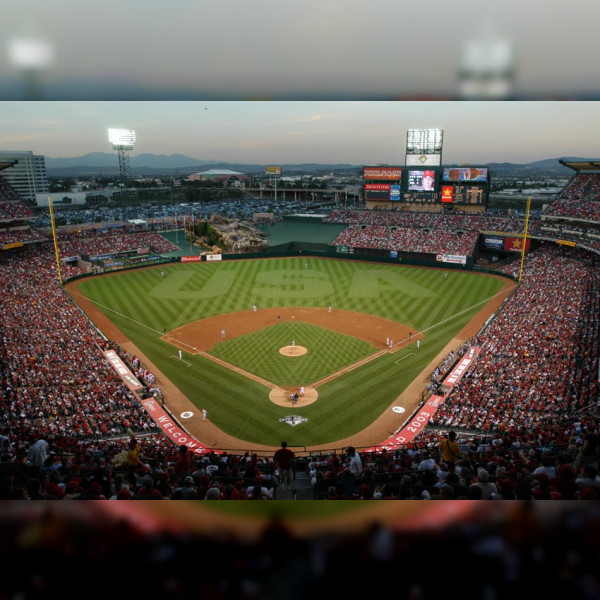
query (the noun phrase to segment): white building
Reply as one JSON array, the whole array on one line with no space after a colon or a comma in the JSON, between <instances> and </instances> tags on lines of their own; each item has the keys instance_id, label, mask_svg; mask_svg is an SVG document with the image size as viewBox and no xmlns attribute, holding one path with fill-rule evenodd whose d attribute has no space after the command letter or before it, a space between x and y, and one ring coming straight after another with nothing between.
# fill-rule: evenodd
<instances>
[{"instance_id":1,"label":"white building","mask_svg":"<svg viewBox=\"0 0 600 600\"><path fill-rule=\"evenodd\" d=\"M41 193L36 195L36 205L40 207L47 207L49 204L48 199L51 198L53 206L70 205L86 205L88 198L93 198L97 196L103 197L110 199L116 194L122 194L124 190L112 188L98 190L90 190L78 192L69 191L49 193ZM65 198L69 201L64 202Z\"/></svg>"},{"instance_id":2,"label":"white building","mask_svg":"<svg viewBox=\"0 0 600 600\"><path fill-rule=\"evenodd\" d=\"M35 155L30 151L0 151L0 161L5 162L18 161L16 164L3 170L1 175L4 179L19 196L20 199L29 202L36 202L36 194L48 192L49 188L45 162L45 157L40 155Z\"/></svg>"}]
</instances>

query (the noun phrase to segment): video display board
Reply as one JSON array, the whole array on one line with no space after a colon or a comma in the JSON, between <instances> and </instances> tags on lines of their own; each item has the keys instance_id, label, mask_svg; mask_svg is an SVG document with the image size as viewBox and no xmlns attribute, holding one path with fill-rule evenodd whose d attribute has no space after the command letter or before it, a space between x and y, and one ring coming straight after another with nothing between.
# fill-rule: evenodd
<instances>
[{"instance_id":1,"label":"video display board","mask_svg":"<svg viewBox=\"0 0 600 600\"><path fill-rule=\"evenodd\" d=\"M442 174L442 182L458 182L465 181L488 182L488 167L444 167Z\"/></svg>"},{"instance_id":2,"label":"video display board","mask_svg":"<svg viewBox=\"0 0 600 600\"><path fill-rule=\"evenodd\" d=\"M431 170L409 169L407 173L407 191L423 191L436 192L436 182L435 171Z\"/></svg>"},{"instance_id":3,"label":"video display board","mask_svg":"<svg viewBox=\"0 0 600 600\"><path fill-rule=\"evenodd\" d=\"M485 186L469 185L442 185L441 194L441 202L444 203L467 204L474 204L479 205L485 203Z\"/></svg>"},{"instance_id":4,"label":"video display board","mask_svg":"<svg viewBox=\"0 0 600 600\"><path fill-rule=\"evenodd\" d=\"M399 201L401 197L402 168L395 166L377 166L375 167L363 167L364 193L364 197L366 201L375 201L380 202Z\"/></svg>"}]
</instances>

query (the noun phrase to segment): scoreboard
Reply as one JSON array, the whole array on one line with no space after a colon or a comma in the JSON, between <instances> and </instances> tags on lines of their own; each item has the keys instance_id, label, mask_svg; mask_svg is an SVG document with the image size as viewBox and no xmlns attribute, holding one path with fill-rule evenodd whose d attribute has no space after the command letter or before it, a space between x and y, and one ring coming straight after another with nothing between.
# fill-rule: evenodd
<instances>
[{"instance_id":1,"label":"scoreboard","mask_svg":"<svg viewBox=\"0 0 600 600\"><path fill-rule=\"evenodd\" d=\"M459 186L449 185L442 185L441 201L442 203L465 204L484 204L485 190L482 186L466 185Z\"/></svg>"},{"instance_id":2,"label":"scoreboard","mask_svg":"<svg viewBox=\"0 0 600 600\"><path fill-rule=\"evenodd\" d=\"M442 172L441 202L445 204L458 204L483 205L487 203L487 198L489 186L489 172L487 167L459 167L443 167Z\"/></svg>"},{"instance_id":3,"label":"scoreboard","mask_svg":"<svg viewBox=\"0 0 600 600\"><path fill-rule=\"evenodd\" d=\"M364 167L363 173L365 201L416 204L473 205L486 206L489 194L489 171L487 167L412 166L407 165L403 167Z\"/></svg>"}]
</instances>

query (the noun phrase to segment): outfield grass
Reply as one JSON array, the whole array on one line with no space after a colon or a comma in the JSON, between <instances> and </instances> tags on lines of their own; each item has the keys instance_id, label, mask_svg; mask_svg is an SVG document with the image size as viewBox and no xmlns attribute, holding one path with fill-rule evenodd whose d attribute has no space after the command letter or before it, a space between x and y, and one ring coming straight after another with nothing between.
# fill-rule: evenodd
<instances>
[{"instance_id":1,"label":"outfield grass","mask_svg":"<svg viewBox=\"0 0 600 600\"><path fill-rule=\"evenodd\" d=\"M444 278L443 271L340 260L296 257L292 258L210 263L170 264L159 268L118 273L82 282L81 288L142 351L200 408L207 408L212 422L230 434L255 443L278 446L282 438L291 445L306 446L329 443L361 431L383 412L403 390L503 285L498 279L470 272L452 271ZM274 405L268 398L269 389L200 356L183 354L190 367L177 360L173 346L160 340L163 328L169 330L209 316L249 309L255 304L262 308L290 306L325 307L331 304L337 308L376 315L401 322L426 334L419 350L413 345L393 354L386 354L320 387L318 401L305 407L295 407L293 412L307 418L307 422L293 428L279 420L291 413L290 408ZM236 362L243 361L244 345L256 343L254 336L271 335L268 331L248 335L217 346L214 353L237 354ZM353 363L352 352L362 353L361 342L341 346L339 362ZM289 377L272 360L260 366L267 379ZM330 333L314 328L319 334L314 340L315 349ZM306 385L306 380L301 375L289 385ZM253 370L259 361L253 358Z\"/></svg>"}]
</instances>

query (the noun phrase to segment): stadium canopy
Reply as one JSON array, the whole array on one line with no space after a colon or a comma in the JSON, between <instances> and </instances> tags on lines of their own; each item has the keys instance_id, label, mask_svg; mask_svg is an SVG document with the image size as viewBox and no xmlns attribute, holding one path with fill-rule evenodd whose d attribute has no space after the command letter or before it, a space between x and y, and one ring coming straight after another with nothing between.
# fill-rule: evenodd
<instances>
[{"instance_id":1,"label":"stadium canopy","mask_svg":"<svg viewBox=\"0 0 600 600\"><path fill-rule=\"evenodd\" d=\"M127 221L129 222L127 223L131 223L136 225L147 224L147 221L146 221L142 219L131 219Z\"/></svg>"},{"instance_id":2,"label":"stadium canopy","mask_svg":"<svg viewBox=\"0 0 600 600\"><path fill-rule=\"evenodd\" d=\"M579 172L586 171L595 172L600 171L600 159L577 159L575 160L559 159L559 163L574 170L579 173Z\"/></svg>"},{"instance_id":3,"label":"stadium canopy","mask_svg":"<svg viewBox=\"0 0 600 600\"><path fill-rule=\"evenodd\" d=\"M8 168L17 164L18 160L0 160L0 171L2 171Z\"/></svg>"}]
</instances>

